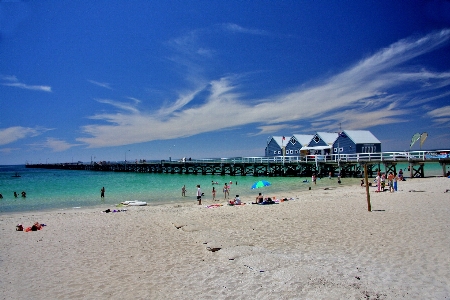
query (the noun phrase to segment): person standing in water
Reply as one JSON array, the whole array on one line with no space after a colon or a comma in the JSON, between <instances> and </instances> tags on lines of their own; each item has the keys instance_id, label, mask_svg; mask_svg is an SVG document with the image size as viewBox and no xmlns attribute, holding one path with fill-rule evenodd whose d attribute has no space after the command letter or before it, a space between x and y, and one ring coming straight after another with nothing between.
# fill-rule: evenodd
<instances>
[{"instance_id":1,"label":"person standing in water","mask_svg":"<svg viewBox=\"0 0 450 300\"><path fill-rule=\"evenodd\" d=\"M105 192L105 187L102 187L101 192L101 198L104 198Z\"/></svg>"}]
</instances>

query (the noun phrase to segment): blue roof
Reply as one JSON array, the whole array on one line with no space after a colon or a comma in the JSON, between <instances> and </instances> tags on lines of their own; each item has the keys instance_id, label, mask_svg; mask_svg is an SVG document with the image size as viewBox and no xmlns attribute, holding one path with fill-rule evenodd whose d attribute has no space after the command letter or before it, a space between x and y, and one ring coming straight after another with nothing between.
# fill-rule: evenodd
<instances>
[{"instance_id":1,"label":"blue roof","mask_svg":"<svg viewBox=\"0 0 450 300\"><path fill-rule=\"evenodd\" d=\"M280 147L281 149L282 145L285 146L286 146L286 145L288 141L285 140L285 141L282 140L283 136L272 136L272 138Z\"/></svg>"}]
</instances>

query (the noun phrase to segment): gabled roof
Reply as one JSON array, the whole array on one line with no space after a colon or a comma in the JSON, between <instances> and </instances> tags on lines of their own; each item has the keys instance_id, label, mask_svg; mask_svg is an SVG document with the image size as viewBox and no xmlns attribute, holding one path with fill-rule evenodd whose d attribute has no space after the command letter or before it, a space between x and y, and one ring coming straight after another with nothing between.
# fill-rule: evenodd
<instances>
[{"instance_id":1,"label":"gabled roof","mask_svg":"<svg viewBox=\"0 0 450 300\"><path fill-rule=\"evenodd\" d=\"M331 145L335 142L338 137L338 133L322 132L317 132L316 134L326 143L329 145Z\"/></svg>"},{"instance_id":2,"label":"gabled roof","mask_svg":"<svg viewBox=\"0 0 450 300\"><path fill-rule=\"evenodd\" d=\"M299 134L294 134L293 137L302 145L300 146L305 146L309 144L311 140L314 136L315 135Z\"/></svg>"},{"instance_id":3,"label":"gabled roof","mask_svg":"<svg viewBox=\"0 0 450 300\"><path fill-rule=\"evenodd\" d=\"M282 141L283 136L272 136L272 138L280 147L281 149L282 145L285 146L286 146L286 145L288 141L289 140L286 140Z\"/></svg>"},{"instance_id":4,"label":"gabled roof","mask_svg":"<svg viewBox=\"0 0 450 300\"><path fill-rule=\"evenodd\" d=\"M362 144L366 143L370 144L375 143L381 143L370 131L362 130L345 130L342 132L349 137L355 144Z\"/></svg>"}]
</instances>

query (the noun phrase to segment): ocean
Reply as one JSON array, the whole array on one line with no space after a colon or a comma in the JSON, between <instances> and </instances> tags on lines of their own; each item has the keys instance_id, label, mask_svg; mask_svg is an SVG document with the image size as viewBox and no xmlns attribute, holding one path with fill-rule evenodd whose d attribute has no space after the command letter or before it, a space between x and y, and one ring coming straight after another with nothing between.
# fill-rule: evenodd
<instances>
[{"instance_id":1,"label":"ocean","mask_svg":"<svg viewBox=\"0 0 450 300\"><path fill-rule=\"evenodd\" d=\"M264 177L242 176L202 175L137 173L104 172L71 170L27 169L23 164L15 166L0 166L0 193L3 197L0 201L0 214L19 212L74 209L81 208L110 208L124 201L134 200L145 201L148 205L173 204L187 202L196 203L196 185L200 183L202 191L205 195L202 199L207 203L211 203L212 197L212 187L216 188L216 199L224 200L222 189L225 182L230 184L230 198L239 195L243 199L254 199L260 191L267 196L280 198L289 195L291 190L306 190L311 186L310 177ZM442 169L438 162L425 165L425 176L442 176ZM315 188L321 188L338 185L336 179L322 178L318 180ZM270 182L270 186L259 189L252 190L251 186L258 180L266 180ZM357 178L342 178L342 185L354 185L361 181ZM187 188L186 197L181 197L181 189L184 184ZM100 197L100 190L104 186L106 191L104 199ZM407 169L407 164L399 164L398 168ZM22 190L26 192L26 198L21 197ZM14 191L18 194L18 198L14 198ZM21 177L12 177L17 173ZM405 171L405 176L408 177L409 173Z\"/></svg>"}]
</instances>

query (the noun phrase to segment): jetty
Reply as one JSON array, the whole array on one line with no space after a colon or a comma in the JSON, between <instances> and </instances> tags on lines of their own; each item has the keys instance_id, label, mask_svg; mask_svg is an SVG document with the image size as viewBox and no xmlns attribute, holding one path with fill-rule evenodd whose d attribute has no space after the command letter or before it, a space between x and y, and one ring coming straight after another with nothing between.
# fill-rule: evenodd
<instances>
[{"instance_id":1,"label":"jetty","mask_svg":"<svg viewBox=\"0 0 450 300\"><path fill-rule=\"evenodd\" d=\"M445 166L450 165L450 150L437 150L435 151L391 152L326 155L286 156L264 157L244 157L177 160L155 160L107 162L105 161L85 163L26 164L26 168L34 168L118 172L153 173L178 174L213 175L250 176L281 176L302 177L314 174L325 177L331 174L343 177L362 177L364 173L364 167L367 166L368 175L372 177L383 165L386 172L398 173L397 167L398 163L408 163L408 171L404 169L404 174L409 171L410 178L425 177L426 164L438 162L442 167L443 176L448 176Z\"/></svg>"}]
</instances>

